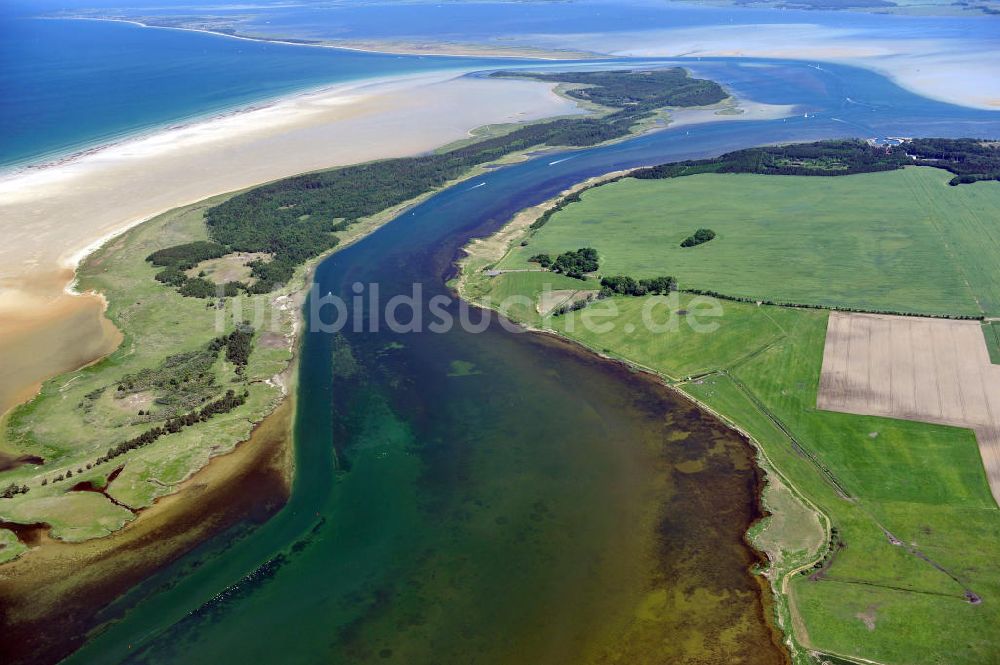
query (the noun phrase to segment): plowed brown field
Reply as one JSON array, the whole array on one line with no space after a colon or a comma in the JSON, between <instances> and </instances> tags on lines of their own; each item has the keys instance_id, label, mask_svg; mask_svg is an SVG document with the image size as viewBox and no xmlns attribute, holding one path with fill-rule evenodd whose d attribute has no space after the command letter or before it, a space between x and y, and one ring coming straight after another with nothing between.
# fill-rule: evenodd
<instances>
[{"instance_id":1,"label":"plowed brown field","mask_svg":"<svg viewBox=\"0 0 1000 665\"><path fill-rule=\"evenodd\" d=\"M837 312L830 312L817 406L822 409L856 414L883 416L966 427L975 430L987 477L994 496L1000 504L1000 366L991 363L979 322Z\"/></svg>"}]
</instances>

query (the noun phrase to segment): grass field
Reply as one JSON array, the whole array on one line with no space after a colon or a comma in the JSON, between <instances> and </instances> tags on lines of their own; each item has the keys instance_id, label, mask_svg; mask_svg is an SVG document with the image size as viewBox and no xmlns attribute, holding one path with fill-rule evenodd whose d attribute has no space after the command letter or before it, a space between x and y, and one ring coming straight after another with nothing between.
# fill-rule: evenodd
<instances>
[{"instance_id":1,"label":"grass field","mask_svg":"<svg viewBox=\"0 0 1000 665\"><path fill-rule=\"evenodd\" d=\"M683 294L673 306L645 298L616 297L602 300L589 306L584 310L549 319L548 323L555 330L604 354L637 362L675 379L711 372L736 363L763 350L783 337L788 310L766 308L731 302L718 302L719 309L713 313L708 305L699 305L701 298ZM647 320L664 327L663 332L647 333L643 320L643 309L648 311ZM599 326L611 323L613 328L604 333ZM700 332L702 324L715 329Z\"/></svg>"},{"instance_id":2,"label":"grass field","mask_svg":"<svg viewBox=\"0 0 1000 665\"><path fill-rule=\"evenodd\" d=\"M723 302L716 331L695 334L681 318L677 331L651 332L642 325L642 311L651 298L614 297L559 317L541 317L530 307L528 323L560 333L595 350L655 370L753 437L760 444L762 465L776 482L765 491L764 501L777 516L760 523L749 535L774 562L768 574L783 594L776 609L780 626L793 627L797 643L805 649L896 664L991 663L1000 651L1000 570L992 562L1000 548L1000 512L990 492L972 430L903 420L821 411L816 406L828 320L827 311ZM585 192L583 203L570 205L520 247L520 236L510 237L511 250L498 267L519 268L527 255L594 245L602 255L601 272L648 276L673 272L683 285L749 295L747 270L774 289L788 285L787 299L815 302L827 283L843 304L892 308L896 297L932 303L943 313L976 313L976 301L995 304L998 295L984 266L971 260L953 270L936 225L949 218L948 250L967 254L990 244L975 240L999 186L975 186L965 193L944 186L946 177L934 169L912 169L887 174L811 179L764 176L703 176L656 182L625 181ZM812 200L836 201L866 194L882 221L839 241L831 228L805 230L783 247L800 253L793 262L762 252L742 252L724 244L735 237L749 242L773 224L759 216L748 231L732 220L739 200L762 204L770 196L807 205L799 189L815 183ZM534 300L547 273L508 273L490 278L469 270L472 297L523 294ZM720 237L692 251L675 245L698 227L712 227ZM691 222L658 228L636 221L664 209ZM719 206L698 202L699 196L670 194L632 188L695 188ZM775 220L771 239L789 233L801 215ZM588 311L611 330L599 333L580 324ZM671 261L681 250L701 253L701 258L678 264ZM820 209L828 227L852 223L846 211L835 221ZM933 204L922 200L920 192L941 186ZM691 310L690 296L681 295L673 309ZM865 234L882 235L873 247L862 247ZM831 283L823 271L834 271L847 285ZM965 298L959 311L945 294ZM819 523L808 506L818 506L825 517ZM886 289L873 289L866 280L886 281ZM750 183L769 193L749 195ZM718 282L690 283L691 275ZM718 208L729 212L704 222ZM894 210L909 209L912 220ZM894 252L910 258L891 261ZM969 592L983 600L970 604Z\"/></svg>"},{"instance_id":3,"label":"grass field","mask_svg":"<svg viewBox=\"0 0 1000 665\"><path fill-rule=\"evenodd\" d=\"M983 323L983 331L992 364L1000 364L1000 322L996 321Z\"/></svg>"},{"instance_id":4,"label":"grass field","mask_svg":"<svg viewBox=\"0 0 1000 665\"><path fill-rule=\"evenodd\" d=\"M794 487L829 515L845 546L835 554L820 582L795 574L790 590L796 597L792 607L806 629L806 644L816 648L893 663L983 663L1000 650L1000 637L990 628L1000 624L1000 572L988 562L1000 547L1000 517L986 484L975 438L969 430L895 420L817 411L815 404L825 333L825 312L778 310L784 333L757 353L726 367L726 355L717 356L724 371L683 385L684 390L732 419L759 440L769 458ZM712 335L692 336L693 345L664 345L650 352L653 342L629 344L621 356L668 373L686 362L716 357L711 349L736 348L746 340L747 331L734 326ZM762 547L787 551L784 570L803 562L802 532L786 528L783 533L762 532ZM883 528L959 578L961 584L902 546L892 546ZM966 587L987 599L982 605L970 605L963 597ZM757 335L763 338L773 330L759 317ZM875 629L870 631L862 617L874 616ZM838 486L851 498L845 501Z\"/></svg>"},{"instance_id":5,"label":"grass field","mask_svg":"<svg viewBox=\"0 0 1000 665\"><path fill-rule=\"evenodd\" d=\"M672 273L682 286L763 300L935 314L997 314L1000 307L1000 227L994 222L1000 205L1000 183L987 182L961 187L946 186L951 174L934 168L910 168L898 171L840 177L808 177L738 174L700 175L664 180L626 179L586 191L581 202L567 206L530 237L528 246L514 248L497 267L522 269L531 255L592 246L600 251L602 274L626 273L639 278ZM716 239L694 248L680 248L680 241L702 226L717 232Z\"/></svg>"},{"instance_id":6,"label":"grass field","mask_svg":"<svg viewBox=\"0 0 1000 665\"><path fill-rule=\"evenodd\" d=\"M28 484L29 493L0 501L0 519L21 523L50 523L52 536L66 540L83 540L104 535L135 518L132 510L145 507L206 464L210 457L226 452L249 435L252 428L280 399L281 389L269 379L284 370L292 356L285 334L290 334L296 307L285 307L282 293L245 299L243 318L254 318L256 299L269 316L260 322L244 374L240 376L224 354L176 369L164 365L170 355L202 352L213 339L235 328L236 312L230 307L218 312L214 300L183 297L152 279L156 269L144 260L155 249L206 236L202 213L211 200L167 213L135 229L90 256L79 271L80 289L101 291L109 300L108 316L126 336L118 350L96 364L46 382L38 397L12 411L0 435L4 447L44 458L45 466L26 465L4 473L4 483ZM172 412L184 413L222 395L229 389L250 392L245 404L98 465L95 460L109 448L158 425ZM129 377L137 377L143 372L162 373L170 383L123 396L116 388ZM88 481L98 487L106 487L108 497L96 492L70 491L75 484ZM54 483L54 477L69 472L73 477ZM107 478L121 467L121 471L108 486Z\"/></svg>"}]
</instances>

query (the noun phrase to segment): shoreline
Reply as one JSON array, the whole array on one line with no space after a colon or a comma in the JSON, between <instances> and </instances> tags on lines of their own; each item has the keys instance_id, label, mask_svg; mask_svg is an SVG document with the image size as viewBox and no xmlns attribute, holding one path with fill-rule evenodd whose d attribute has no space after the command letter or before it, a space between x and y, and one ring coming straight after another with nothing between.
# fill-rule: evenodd
<instances>
[{"instance_id":1,"label":"shoreline","mask_svg":"<svg viewBox=\"0 0 1000 665\"><path fill-rule=\"evenodd\" d=\"M293 355L286 368L275 379L283 393L276 405L254 428L254 433L266 423L271 422L280 409L292 409L287 405L294 404L296 392L294 378L298 360L298 346L301 341L301 298L303 291L311 282L310 277L318 264L340 249L348 246L384 223L397 216L404 210L426 196L431 196L440 188L390 210L386 210L358 226L355 234L340 244L335 250L317 258L303 268L302 273L296 277L289 296L295 308L296 325L292 336L289 340ZM172 498L184 493L186 488L195 488L201 486L205 470L218 459L239 458L240 452L252 447L247 443L254 440L255 433L250 438L239 443L228 453L211 457L208 465L194 472L179 485L180 491L157 499L151 507L138 511L140 516L123 529L108 536L91 540L85 543L99 542L108 544L104 547L95 545L100 551L109 553L117 547L127 547L122 543L130 543L128 534L142 533L138 526L156 521L151 517L147 519L146 514L157 515L156 508L161 504L174 505L182 502ZM124 576L142 574L132 571L112 572L108 580L95 580L101 573L88 573L88 580L73 579L68 574L61 584L71 586L80 597L88 595L89 591L73 585L83 582L94 585L86 589L102 588L109 597L114 596ZM134 223L130 229L118 230L92 243L98 249L115 244L115 239L142 224L142 220ZM81 551L72 544L58 542L44 543L50 553L45 556L59 556L58 552ZM145 570L154 570L165 561L173 561L187 550L179 548L164 554L159 563L149 563ZM453 182L447 183L442 189L476 176L477 171L473 170ZM4 574L14 568L5 566L0 572L0 597L4 594ZM78 263L85 262L91 254L83 250L74 255ZM293 437L286 432L282 445L287 446L291 444ZM34 561L40 558L30 554L20 560ZM241 488L235 479L231 486L234 493ZM736 116L719 116L719 120L736 119ZM523 159L525 155L510 155L509 159ZM186 531L182 538L197 538ZM551 95L551 86L543 85L544 89ZM225 462L218 462L216 466L226 466ZM183 513L183 519L189 519L189 514ZM34 629L25 628L29 633L34 634ZM27 568L32 568L30 564L22 564ZM76 271L72 284L76 283Z\"/></svg>"},{"instance_id":2,"label":"shoreline","mask_svg":"<svg viewBox=\"0 0 1000 665\"><path fill-rule=\"evenodd\" d=\"M17 651L0 646L0 655L14 663L33 663L39 650L48 649L56 661L70 655L85 642L87 633L105 621L83 610L106 607L131 587L175 562L213 536L246 522L260 524L283 508L291 492L295 463L294 432L298 369L304 312L302 308L317 266L341 250L354 244L423 200L443 190L476 177L486 169L527 158L527 153L514 153L502 159L476 168L446 184L362 221L336 247L303 265L294 276L286 295L294 310L289 346L292 354L285 368L270 379L282 392L273 409L253 425L250 435L226 452L211 456L206 465L194 471L171 492L156 498L150 506L134 510L135 518L108 535L79 542L69 542L50 537L48 524L29 531L29 550L0 566L0 604L14 611L0 616ZM245 484L255 474L264 478L271 476L269 500L261 507L259 495L245 493ZM56 615L44 611L45 598L29 590L50 589ZM76 570L82 556L88 564L87 574L74 576L67 568ZM58 622L59 634L50 636L46 631ZM23 617L11 630L11 615ZM78 632L66 634L65 621ZM98 251L113 241L113 237L97 247ZM92 572L104 565L110 569L106 572ZM216 500L205 501L209 491Z\"/></svg>"},{"instance_id":3,"label":"shoreline","mask_svg":"<svg viewBox=\"0 0 1000 665\"><path fill-rule=\"evenodd\" d=\"M448 74L463 76L476 70L463 68L444 68L436 71L363 78L316 85L214 111L209 111L184 118L126 132L63 151L39 155L32 160L0 167L0 196L10 182L54 169L70 166L84 159L98 157L107 150L127 149L130 145L159 138L168 133L189 130L196 130L201 126L268 110L282 105L317 97L357 92L356 98L363 96L364 89L405 84Z\"/></svg>"},{"instance_id":4,"label":"shoreline","mask_svg":"<svg viewBox=\"0 0 1000 665\"><path fill-rule=\"evenodd\" d=\"M183 31L201 33L241 40L285 45L333 49L360 52L386 54L399 54L462 58L479 57L557 61L608 57L604 54L586 51L566 51L564 56L561 49L551 49L528 47L494 48L484 45L480 49L478 44L452 44L453 49L449 50L447 42L426 42L427 47L433 44L437 47L445 46L444 50L436 51L389 50L375 46L361 46L357 44L368 44L369 40L360 39L341 42L333 41L284 39L275 37L257 36L204 28L187 27L182 25L163 25L131 19L115 17L81 16L38 16L32 18L44 20L81 20L123 23L145 28ZM475 49L469 53L459 53L454 51L466 49ZM417 49L423 43L417 42L408 44ZM522 52L538 50L538 55ZM384 42L385 46L391 49L392 42ZM378 40L370 40L374 44L384 44Z\"/></svg>"},{"instance_id":5,"label":"shoreline","mask_svg":"<svg viewBox=\"0 0 1000 665\"><path fill-rule=\"evenodd\" d=\"M792 596L788 587L789 580L802 570L810 568L826 556L826 547L822 547L811 560L788 570L780 570L773 566L766 552L755 543L750 534L754 526L772 513L765 500L765 492L774 477L811 511L815 514L823 529L825 542L829 542L832 523L828 514L802 494L776 466L759 440L731 418L679 387L687 381L674 378L660 371L622 356L613 355L551 329L542 328L526 322L511 321L529 333L555 340L598 358L650 377L679 398L695 406L716 419L739 436L750 449L754 462L757 507L760 515L743 533L743 542L758 560L768 566L759 573L748 571L757 582L766 611L765 619L779 643L785 647L792 663L809 648L807 641L796 633L793 619ZM464 255L456 261L457 274L449 284L458 297L473 306L504 314L469 292L469 280L484 267L475 262L486 260L486 265L499 261L527 231L531 223L568 196L627 176L636 168L610 172L579 181L547 200L518 212L489 236L474 238L461 249Z\"/></svg>"},{"instance_id":6,"label":"shoreline","mask_svg":"<svg viewBox=\"0 0 1000 665\"><path fill-rule=\"evenodd\" d=\"M946 41L849 32L821 23L768 23L720 24L691 28L661 28L610 33L604 41L595 41L592 34L541 35L538 45L523 43L511 46L509 51L486 44L451 44L431 41L396 42L373 39L346 40L341 44L335 41L283 39L228 33L213 29L151 24L128 18L71 16L63 17L50 16L37 18L122 22L142 27L192 31L243 40L368 52L449 57L491 57L517 59L562 60L611 58L673 58L695 62L702 57L768 58L838 64L862 68L887 78L905 90L928 99L979 110L1000 111L1000 87L995 84L989 70L975 71L992 54L999 53L988 41L977 45L975 58L940 57L958 44ZM919 17L899 14L900 21ZM538 54L514 54L519 49ZM967 79L970 71L975 73L971 81Z\"/></svg>"},{"instance_id":7,"label":"shoreline","mask_svg":"<svg viewBox=\"0 0 1000 665\"><path fill-rule=\"evenodd\" d=\"M555 95L547 83L467 77L464 71L444 70L437 72L368 79L297 93L245 112L232 113L122 142L54 166L0 179L0 226L9 241L0 251L4 267L0 269L0 338L13 341L0 348L0 364L19 369L6 378L11 387L0 386L0 414L36 391L41 381L88 363L94 357L78 358L30 370L27 358L43 358L33 347L32 336L43 330L64 347L79 347L82 332L78 324L59 331L60 318L90 315L96 322L100 301L80 298L74 270L89 253L164 211L300 173L375 160L419 154L467 137L474 128L492 124L516 123L580 112L576 104ZM452 114L443 112L458 99L476 99Z\"/></svg>"},{"instance_id":8,"label":"shoreline","mask_svg":"<svg viewBox=\"0 0 1000 665\"><path fill-rule=\"evenodd\" d=\"M10 663L58 662L84 644L88 632L99 624L94 610L104 608L129 589L213 537L244 524L260 524L279 511L289 497L295 396L284 399L278 407L255 427L251 437L227 454L213 457L206 466L183 483L177 492L159 498L153 505L138 512L135 520L105 537L77 543L62 542L43 535L29 553L0 567L0 602L4 607L5 640L0 644L0 659ZM247 484L254 486L254 493L245 492ZM45 612L46 607L57 608L54 614Z\"/></svg>"},{"instance_id":9,"label":"shoreline","mask_svg":"<svg viewBox=\"0 0 1000 665\"><path fill-rule=\"evenodd\" d=\"M883 35L842 32L821 24L761 24L714 26L715 32L706 34L696 29L684 28L613 35L603 42L588 43L585 38L581 45L604 49L614 57L631 58L656 57L695 61L701 58L768 59L800 61L820 68L824 63L854 67L882 76L901 88L922 98L980 111L1000 111L1000 88L987 65L990 56L1000 53L1000 46L993 42L972 42L976 46L967 54L943 56L951 49L957 49L961 42L946 38L894 38Z\"/></svg>"}]
</instances>

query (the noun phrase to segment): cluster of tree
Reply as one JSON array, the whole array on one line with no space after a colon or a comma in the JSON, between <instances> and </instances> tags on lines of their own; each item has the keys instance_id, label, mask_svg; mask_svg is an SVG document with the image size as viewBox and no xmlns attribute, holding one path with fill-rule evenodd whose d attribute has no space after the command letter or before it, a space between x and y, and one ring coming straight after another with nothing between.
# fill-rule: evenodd
<instances>
[{"instance_id":1,"label":"cluster of tree","mask_svg":"<svg viewBox=\"0 0 1000 665\"><path fill-rule=\"evenodd\" d=\"M599 259L597 251L592 248L581 248L576 250L572 250L559 254L550 266L554 272L561 273L573 278L582 279L586 273L594 272L598 269Z\"/></svg>"},{"instance_id":2,"label":"cluster of tree","mask_svg":"<svg viewBox=\"0 0 1000 665\"><path fill-rule=\"evenodd\" d=\"M647 279L638 280L626 275L602 277L600 297L606 297L614 295L642 296L649 295L667 294L676 289L677 282L673 276L663 276Z\"/></svg>"},{"instance_id":3,"label":"cluster of tree","mask_svg":"<svg viewBox=\"0 0 1000 665\"><path fill-rule=\"evenodd\" d=\"M705 173L750 173L778 175L834 176L894 170L910 165L931 166L944 169L956 174L950 184L954 185L981 180L1000 178L1000 143L972 139L914 139L896 146L880 146L857 140L833 140L778 146L768 146L734 151L711 159L680 161L636 170L630 175L640 179L663 179Z\"/></svg>"},{"instance_id":4,"label":"cluster of tree","mask_svg":"<svg viewBox=\"0 0 1000 665\"><path fill-rule=\"evenodd\" d=\"M218 243L209 241L195 241L158 250L147 256L146 260L158 267L175 267L181 270L187 270L204 261L221 257L228 253L227 247Z\"/></svg>"},{"instance_id":5,"label":"cluster of tree","mask_svg":"<svg viewBox=\"0 0 1000 665\"><path fill-rule=\"evenodd\" d=\"M213 375L211 368L218 356L220 347L215 349L217 341L213 340L208 346L195 350L168 356L156 367L143 369L137 372L124 375L118 380L117 389L118 397L151 389L171 389L186 384L212 383Z\"/></svg>"},{"instance_id":6,"label":"cluster of tree","mask_svg":"<svg viewBox=\"0 0 1000 665\"><path fill-rule=\"evenodd\" d=\"M255 283L245 288L252 293L266 293L289 281L298 265L333 248L339 242L336 233L367 217L414 198L466 173L469 169L516 152L543 145L556 146L587 146L628 135L636 123L664 105L685 106L706 104L723 99L726 93L714 82L687 77L683 69L648 72L619 71L536 75L549 80L587 83L588 98L619 110L599 118L563 119L526 125L502 136L471 143L446 152L362 164L288 178L240 194L206 211L206 221L212 242L228 251L265 252L273 255L270 261L256 261L250 264ZM157 277L161 281L182 288L188 281L178 259ZM160 262L192 254L191 243L157 252ZM188 293L199 294L207 291L201 283L188 287Z\"/></svg>"},{"instance_id":7,"label":"cluster of tree","mask_svg":"<svg viewBox=\"0 0 1000 665\"><path fill-rule=\"evenodd\" d=\"M247 390L241 394L237 394L230 388L223 397L210 403L199 409L194 410L182 416L168 419L164 425L151 428L137 436L109 448L106 454L97 458L96 463L100 464L122 455L129 451L143 447L154 442L164 435L179 432L185 427L206 421L215 415L229 412L245 403L249 394ZM71 477L71 472L67 472L67 477Z\"/></svg>"},{"instance_id":8,"label":"cluster of tree","mask_svg":"<svg viewBox=\"0 0 1000 665\"><path fill-rule=\"evenodd\" d=\"M715 238L716 234L713 230L704 228L699 228L696 232L683 240L680 245L681 247L686 248L696 246L707 242Z\"/></svg>"},{"instance_id":9,"label":"cluster of tree","mask_svg":"<svg viewBox=\"0 0 1000 665\"><path fill-rule=\"evenodd\" d=\"M238 328L224 338L226 351L226 360L235 365L237 369L237 373L242 373L243 369L247 364L252 347L252 342L254 333L254 329L248 325L244 324L237 327Z\"/></svg>"},{"instance_id":10,"label":"cluster of tree","mask_svg":"<svg viewBox=\"0 0 1000 665\"><path fill-rule=\"evenodd\" d=\"M528 261L533 263L537 263L543 268L548 268L552 265L553 261L550 255L546 253L542 253L531 256Z\"/></svg>"},{"instance_id":11,"label":"cluster of tree","mask_svg":"<svg viewBox=\"0 0 1000 665\"><path fill-rule=\"evenodd\" d=\"M29 489L27 485L18 485L15 483L10 483L0 494L0 498L12 498L20 494L28 493Z\"/></svg>"},{"instance_id":12,"label":"cluster of tree","mask_svg":"<svg viewBox=\"0 0 1000 665\"><path fill-rule=\"evenodd\" d=\"M203 261L222 257L230 251L226 246L219 243L207 241L196 241L159 250L149 255L145 260L163 269L154 276L157 281L177 288L180 294L187 297L212 298L219 296L233 297L248 287L241 282L232 281L222 285L218 285L202 276L190 277L184 272L196 266Z\"/></svg>"},{"instance_id":13,"label":"cluster of tree","mask_svg":"<svg viewBox=\"0 0 1000 665\"><path fill-rule=\"evenodd\" d=\"M231 281L224 284L217 284L201 277L188 277L179 286L178 292L183 296L207 299L217 297L232 297L237 295L242 291L247 290L247 286L243 282L235 281Z\"/></svg>"},{"instance_id":14,"label":"cluster of tree","mask_svg":"<svg viewBox=\"0 0 1000 665\"><path fill-rule=\"evenodd\" d=\"M491 75L498 77L522 77L551 82L580 84L586 87L566 90L568 96L613 108L642 107L649 110L671 106L680 106L684 107L710 105L726 99L729 95L716 83L709 80L690 78L686 70L679 68L650 70L577 72L548 74L540 73L498 72Z\"/></svg>"}]
</instances>

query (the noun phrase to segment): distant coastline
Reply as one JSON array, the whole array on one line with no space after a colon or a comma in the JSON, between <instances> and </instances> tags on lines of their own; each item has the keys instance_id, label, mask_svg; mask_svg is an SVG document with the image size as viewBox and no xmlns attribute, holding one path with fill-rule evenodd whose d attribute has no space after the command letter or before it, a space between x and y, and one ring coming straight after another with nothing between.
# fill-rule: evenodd
<instances>
[{"instance_id":1,"label":"distant coastline","mask_svg":"<svg viewBox=\"0 0 1000 665\"><path fill-rule=\"evenodd\" d=\"M521 47L505 48L474 44L454 44L447 42L397 42L374 40L313 40L249 35L231 31L147 22L122 17L67 15L63 16L40 16L35 18L47 20L83 20L124 23L146 28L172 30L201 33L241 40L296 46L303 46L372 53L415 55L464 58L471 57L482 57L557 61L613 57L607 54L585 51ZM430 48L437 50L424 50Z\"/></svg>"}]
</instances>

